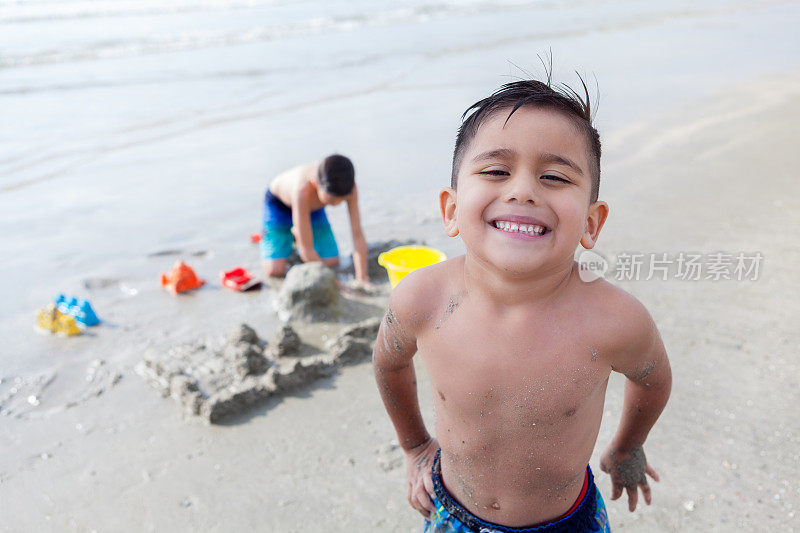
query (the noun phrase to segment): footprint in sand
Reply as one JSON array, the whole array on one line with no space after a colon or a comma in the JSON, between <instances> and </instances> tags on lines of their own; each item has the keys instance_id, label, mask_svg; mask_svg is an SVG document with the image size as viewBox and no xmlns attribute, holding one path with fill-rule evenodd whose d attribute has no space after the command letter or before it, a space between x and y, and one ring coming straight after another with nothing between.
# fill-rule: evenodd
<instances>
[{"instance_id":1,"label":"footprint in sand","mask_svg":"<svg viewBox=\"0 0 800 533\"><path fill-rule=\"evenodd\" d=\"M372 452L378 455L377 460L380 467L386 472L394 470L402 466L404 461L401 448L396 441L392 441L381 446L376 449Z\"/></svg>"},{"instance_id":2,"label":"footprint in sand","mask_svg":"<svg viewBox=\"0 0 800 533\"><path fill-rule=\"evenodd\" d=\"M211 253L207 250L198 250L192 251L180 249L166 249L149 253L146 257L151 258L174 256L189 256L199 258L203 258L209 255Z\"/></svg>"},{"instance_id":3,"label":"footprint in sand","mask_svg":"<svg viewBox=\"0 0 800 533\"><path fill-rule=\"evenodd\" d=\"M85 289L92 291L114 288L118 289L123 293L129 296L134 296L138 293L138 289L130 285L120 278L101 278L85 278L82 283Z\"/></svg>"}]
</instances>

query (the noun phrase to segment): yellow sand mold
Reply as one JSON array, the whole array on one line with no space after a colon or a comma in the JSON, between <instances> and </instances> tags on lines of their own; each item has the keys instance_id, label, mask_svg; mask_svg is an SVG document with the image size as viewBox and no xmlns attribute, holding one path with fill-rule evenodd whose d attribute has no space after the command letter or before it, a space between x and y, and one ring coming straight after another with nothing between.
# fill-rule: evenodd
<instances>
[{"instance_id":1,"label":"yellow sand mold","mask_svg":"<svg viewBox=\"0 0 800 533\"><path fill-rule=\"evenodd\" d=\"M72 336L81 334L81 330L77 325L73 317L68 315L63 314L56 308L55 304L49 304L45 309L37 311L37 325L41 328L49 331L53 333L65 336Z\"/></svg>"},{"instance_id":2,"label":"yellow sand mold","mask_svg":"<svg viewBox=\"0 0 800 533\"><path fill-rule=\"evenodd\" d=\"M377 262L387 270L390 282L392 288L396 287L400 280L412 271L421 268L446 260L446 255L442 252L433 248L422 246L409 245L397 247L380 254Z\"/></svg>"}]
</instances>

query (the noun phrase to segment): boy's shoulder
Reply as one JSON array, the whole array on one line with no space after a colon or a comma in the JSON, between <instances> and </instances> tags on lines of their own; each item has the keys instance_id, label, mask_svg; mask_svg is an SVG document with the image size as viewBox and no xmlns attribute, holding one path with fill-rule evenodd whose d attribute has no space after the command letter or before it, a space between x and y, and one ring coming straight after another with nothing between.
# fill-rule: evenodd
<instances>
[{"instance_id":1,"label":"boy's shoulder","mask_svg":"<svg viewBox=\"0 0 800 533\"><path fill-rule=\"evenodd\" d=\"M658 335L654 322L647 308L634 296L628 292L604 279L598 279L587 283L579 280L580 299L587 318L596 324L598 330L602 331L609 344L623 353L632 352L638 352L649 346Z\"/></svg>"},{"instance_id":2,"label":"boy's shoulder","mask_svg":"<svg viewBox=\"0 0 800 533\"><path fill-rule=\"evenodd\" d=\"M316 193L316 189L312 184L313 178L316 174L318 163L305 163L291 168L277 175L270 183L269 190L287 205L292 206L302 198L310 201Z\"/></svg>"},{"instance_id":3,"label":"boy's shoulder","mask_svg":"<svg viewBox=\"0 0 800 533\"><path fill-rule=\"evenodd\" d=\"M297 186L304 185L310 181L316 174L319 164L318 162L314 162L310 163L304 163L290 168L278 174L272 181L274 183L279 183L288 186Z\"/></svg>"},{"instance_id":4,"label":"boy's shoulder","mask_svg":"<svg viewBox=\"0 0 800 533\"><path fill-rule=\"evenodd\" d=\"M463 271L464 257L460 256L420 269L413 271L404 277L391 293L388 306L392 311L405 325L413 331L418 332L423 325L431 320L438 310L454 291L460 290L456 285L463 282Z\"/></svg>"},{"instance_id":5,"label":"boy's shoulder","mask_svg":"<svg viewBox=\"0 0 800 533\"><path fill-rule=\"evenodd\" d=\"M579 293L579 297L589 305L593 311L604 311L615 316L634 318L643 314L647 314L647 310L639 300L627 291L602 278L587 282L576 279L575 284Z\"/></svg>"}]
</instances>

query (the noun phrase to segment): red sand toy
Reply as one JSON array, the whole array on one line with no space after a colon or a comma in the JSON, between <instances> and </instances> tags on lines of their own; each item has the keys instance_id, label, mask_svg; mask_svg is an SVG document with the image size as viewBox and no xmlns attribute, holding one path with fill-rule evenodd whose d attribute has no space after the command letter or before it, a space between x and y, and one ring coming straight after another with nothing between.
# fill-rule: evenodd
<instances>
[{"instance_id":1,"label":"red sand toy","mask_svg":"<svg viewBox=\"0 0 800 533\"><path fill-rule=\"evenodd\" d=\"M248 271L242 267L237 267L229 271L224 271L220 273L220 276L222 285L233 290L242 292L261 287L261 281L253 278L249 271Z\"/></svg>"},{"instance_id":2,"label":"red sand toy","mask_svg":"<svg viewBox=\"0 0 800 533\"><path fill-rule=\"evenodd\" d=\"M250 237L250 241L253 243L260 243L262 237L260 233L251 233L249 237Z\"/></svg>"},{"instance_id":3,"label":"red sand toy","mask_svg":"<svg viewBox=\"0 0 800 533\"><path fill-rule=\"evenodd\" d=\"M198 278L192 268L187 265L179 259L173 266L169 273L161 275L161 283L164 288L174 294L180 293L198 288L205 284L205 281Z\"/></svg>"}]
</instances>

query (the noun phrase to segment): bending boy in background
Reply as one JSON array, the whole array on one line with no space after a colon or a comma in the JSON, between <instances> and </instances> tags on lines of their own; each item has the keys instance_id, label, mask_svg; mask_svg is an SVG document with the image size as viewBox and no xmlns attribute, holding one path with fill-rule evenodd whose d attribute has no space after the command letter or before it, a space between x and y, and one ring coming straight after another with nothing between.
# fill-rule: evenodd
<instances>
[{"instance_id":1,"label":"bending boy in background","mask_svg":"<svg viewBox=\"0 0 800 533\"><path fill-rule=\"evenodd\" d=\"M642 445L667 402L671 387L670 366L660 336L647 310L632 296L602 279L583 282L573 255L578 244L590 250L595 245L608 213L607 203L598 200L600 169L600 138L591 121L588 93L585 101L572 91L557 91L538 81L512 82L469 108L458 132L450 186L440 192L440 205L446 234L461 237L467 254L411 273L393 291L375 343L373 362L380 393L406 455L408 502L426 517L425 531L564 531L609 531L607 512L588 463L597 439L610 371L627 376L622 419L614 437L602 455L600 468L611 475L613 500L627 490L630 511L636 508L639 489L648 505L652 499L646 475L659 479L646 460ZM412 356L418 351L430 377L436 415L436 439L429 436L420 413Z\"/></svg>"},{"instance_id":2,"label":"bending boy in background","mask_svg":"<svg viewBox=\"0 0 800 533\"><path fill-rule=\"evenodd\" d=\"M327 266L336 267L339 263L339 250L324 209L328 205L335 206L346 200L350 221L354 248L353 257L356 280L367 288L371 287L367 267L367 247L361 226L358 204L358 192L354 179L354 168L352 162L345 156L333 154L318 162L299 165L276 176L270 184L265 194L263 228L261 243L261 255L266 276L283 276L286 272L293 245L295 243L302 262L320 261Z\"/></svg>"}]
</instances>

